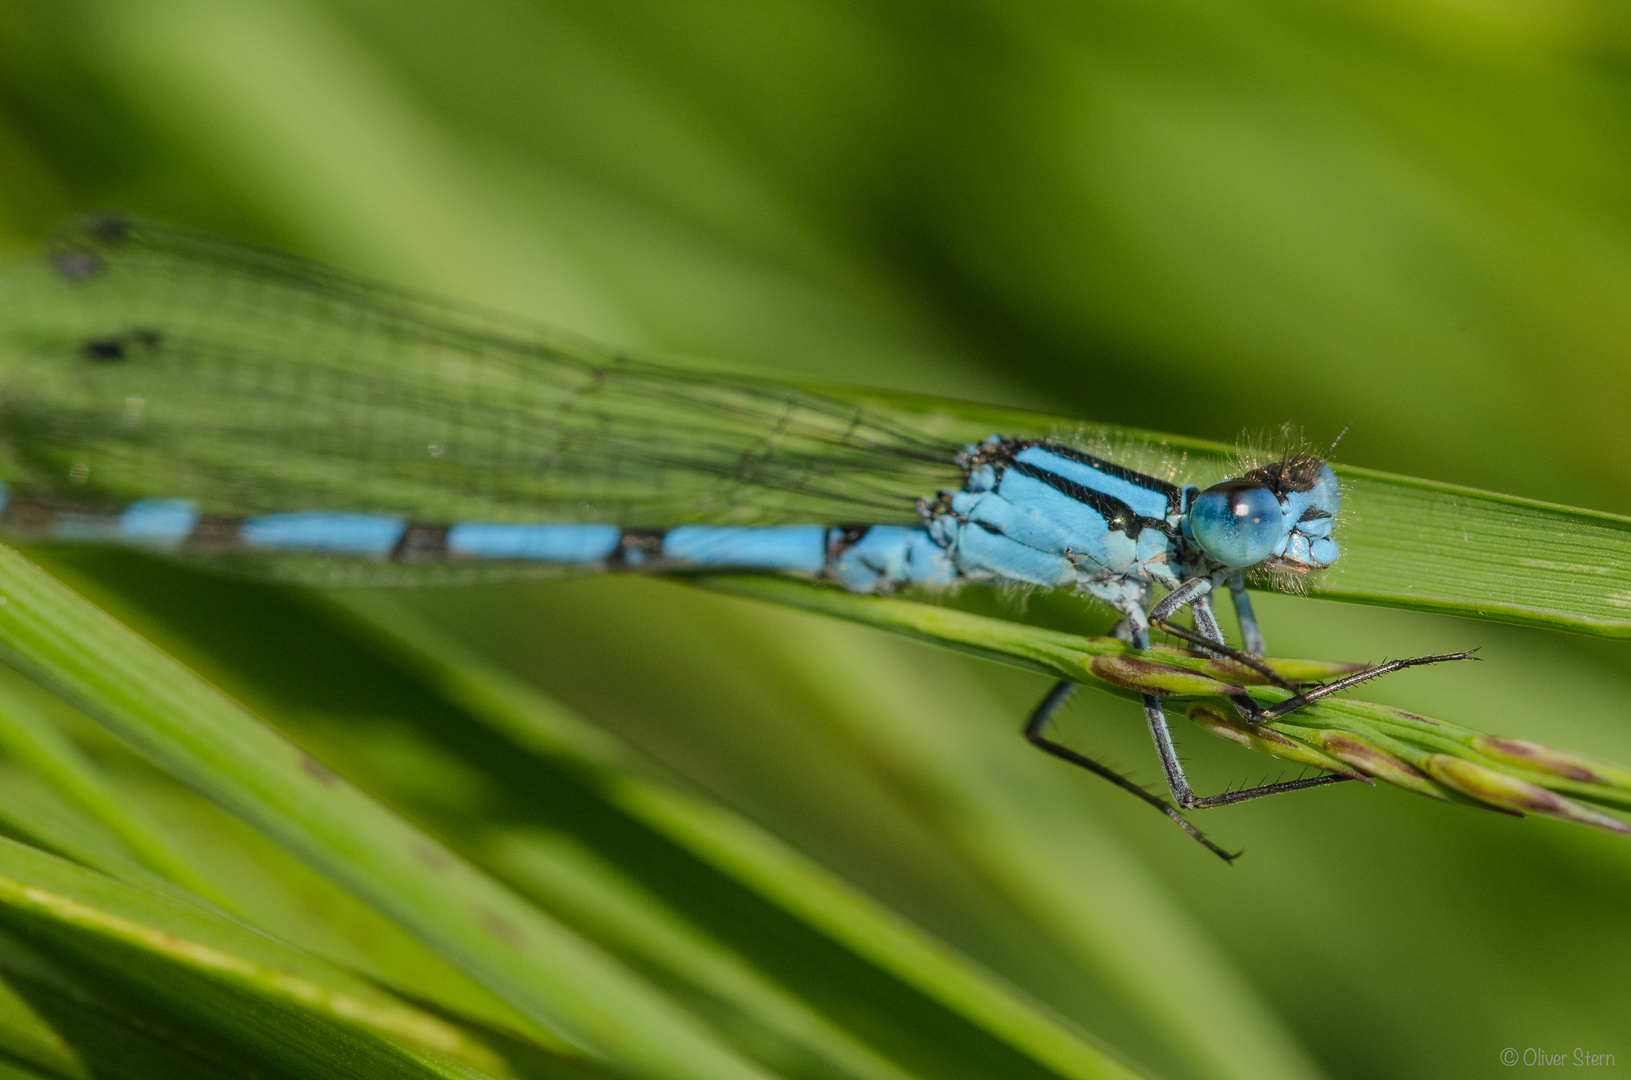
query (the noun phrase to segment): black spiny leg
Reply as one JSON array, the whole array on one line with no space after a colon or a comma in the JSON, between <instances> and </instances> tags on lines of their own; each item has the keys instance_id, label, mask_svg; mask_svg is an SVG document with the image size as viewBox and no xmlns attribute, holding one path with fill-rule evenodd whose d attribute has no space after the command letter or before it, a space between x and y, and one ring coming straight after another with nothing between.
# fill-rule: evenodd
<instances>
[{"instance_id":1,"label":"black spiny leg","mask_svg":"<svg viewBox=\"0 0 1631 1080\"><path fill-rule=\"evenodd\" d=\"M1328 682L1310 685L1293 683L1277 673L1258 657L1218 642L1184 627L1163 621L1152 624L1164 632L1191 644L1198 649L1242 664L1261 674L1274 685L1293 692L1297 695L1269 708L1245 706L1252 719L1260 722L1279 718L1321 699L1383 675L1413 667L1476 658L1476 650L1405 658L1385 662Z\"/></svg>"},{"instance_id":2,"label":"black spiny leg","mask_svg":"<svg viewBox=\"0 0 1631 1080\"><path fill-rule=\"evenodd\" d=\"M1194 839L1226 862L1232 862L1240 853L1230 853L1215 844L1182 816L1176 807L1109 767L1048 738L1044 733L1054 715L1068 700L1079 684L1064 680L1055 684L1032 713L1023 732L1030 743L1047 753L1102 777L1162 812L1182 828Z\"/></svg>"},{"instance_id":3,"label":"black spiny leg","mask_svg":"<svg viewBox=\"0 0 1631 1080\"><path fill-rule=\"evenodd\" d=\"M1262 710L1258 719L1264 721L1276 719L1323 698L1386 674L1412 667L1459 660L1478 659L1475 649L1461 652L1406 658L1386 662L1345 677L1315 685L1278 704Z\"/></svg>"},{"instance_id":4,"label":"black spiny leg","mask_svg":"<svg viewBox=\"0 0 1631 1080\"><path fill-rule=\"evenodd\" d=\"M1257 672L1272 684L1288 690L1297 691L1299 686L1281 676L1258 656L1229 646L1185 627L1163 620L1152 622L1152 626L1163 632L1195 646L1198 650L1237 662Z\"/></svg>"},{"instance_id":5,"label":"black spiny leg","mask_svg":"<svg viewBox=\"0 0 1631 1080\"><path fill-rule=\"evenodd\" d=\"M1104 778L1165 814L1210 851L1229 862L1238 857L1217 846L1182 816L1181 810L1218 807L1354 779L1351 774L1331 773L1255 786L1204 797L1196 795L1188 783L1169 731L1159 697L1147 694L1142 696L1147 722L1161 760L1173 801L1164 800L1107 766L1047 737L1045 732L1054 714L1069 698L1078 684L1063 680L1055 685L1033 712L1024 730L1027 740L1043 751ZM1204 651L1242 663L1295 696L1266 709L1248 695L1231 695L1230 700L1247 720L1258 723L1269 721L1376 677L1410 667L1473 657L1467 652L1394 660L1332 681L1305 688L1278 675L1258 657L1226 645L1206 602L1206 583L1188 581L1179 598L1197 608L1198 624L1205 623L1201 633L1167 623L1173 604L1158 605L1155 613L1163 616L1154 624ZM1128 616L1124 623L1135 647L1149 648L1144 612L1123 607Z\"/></svg>"}]
</instances>

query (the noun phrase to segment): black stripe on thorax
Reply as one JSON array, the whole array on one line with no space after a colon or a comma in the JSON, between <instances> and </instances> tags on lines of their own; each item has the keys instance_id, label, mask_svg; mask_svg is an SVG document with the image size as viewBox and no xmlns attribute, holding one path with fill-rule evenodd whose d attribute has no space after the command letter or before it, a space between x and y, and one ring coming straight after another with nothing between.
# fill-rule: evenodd
<instances>
[{"instance_id":1,"label":"black stripe on thorax","mask_svg":"<svg viewBox=\"0 0 1631 1080\"><path fill-rule=\"evenodd\" d=\"M1067 497L1091 508L1106 520L1108 527L1136 539L1146 527L1155 528L1170 535L1172 531L1165 520L1143 517L1137 514L1124 502L1103 492L1084 486L1048 470L1027 462L1011 461L1008 466L1022 475L1041 481Z\"/></svg>"},{"instance_id":2,"label":"black stripe on thorax","mask_svg":"<svg viewBox=\"0 0 1631 1080\"><path fill-rule=\"evenodd\" d=\"M1015 454L1030 446L1038 446L1049 452L1091 467L1106 474L1161 494L1167 499L1170 513L1181 510L1182 489L1178 486L1116 463L1099 458L1077 449L1048 439L1013 443Z\"/></svg>"}]
</instances>

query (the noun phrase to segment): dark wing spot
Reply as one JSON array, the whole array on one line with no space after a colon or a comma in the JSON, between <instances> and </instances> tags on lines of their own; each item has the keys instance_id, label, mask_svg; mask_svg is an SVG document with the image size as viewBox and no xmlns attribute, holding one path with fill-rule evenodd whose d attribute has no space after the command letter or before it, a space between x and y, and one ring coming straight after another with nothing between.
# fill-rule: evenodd
<instances>
[{"instance_id":1,"label":"dark wing spot","mask_svg":"<svg viewBox=\"0 0 1631 1080\"><path fill-rule=\"evenodd\" d=\"M151 329L136 329L123 336L92 339L83 346L84 355L89 359L106 362L130 360L134 351L138 349L148 351L156 350L163 340L161 332Z\"/></svg>"},{"instance_id":2,"label":"dark wing spot","mask_svg":"<svg viewBox=\"0 0 1631 1080\"><path fill-rule=\"evenodd\" d=\"M124 360L127 356L126 344L120 339L96 339L88 342L84 345L84 353L88 359L105 362L112 362Z\"/></svg>"},{"instance_id":3,"label":"dark wing spot","mask_svg":"<svg viewBox=\"0 0 1631 1080\"><path fill-rule=\"evenodd\" d=\"M101 213L92 218L85 229L91 236L104 241L118 241L128 238L134 226L131 220L117 214L109 213Z\"/></svg>"}]
</instances>

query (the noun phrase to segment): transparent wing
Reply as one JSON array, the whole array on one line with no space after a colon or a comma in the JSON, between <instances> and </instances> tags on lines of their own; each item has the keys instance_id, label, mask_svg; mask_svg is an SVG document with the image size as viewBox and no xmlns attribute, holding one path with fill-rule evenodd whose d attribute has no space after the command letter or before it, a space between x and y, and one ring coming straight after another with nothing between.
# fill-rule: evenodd
<instances>
[{"instance_id":1,"label":"transparent wing","mask_svg":"<svg viewBox=\"0 0 1631 1080\"><path fill-rule=\"evenodd\" d=\"M835 399L788 386L662 366L596 348L529 324L379 286L303 260L162 226L102 217L61 234L48 257L14 269L0 284L0 477L15 490L91 506L156 496L194 499L206 513L248 514L305 509L378 510L422 521L599 521L650 528L694 521L725 523L913 521L915 499L957 482L954 448Z\"/></svg>"}]
</instances>

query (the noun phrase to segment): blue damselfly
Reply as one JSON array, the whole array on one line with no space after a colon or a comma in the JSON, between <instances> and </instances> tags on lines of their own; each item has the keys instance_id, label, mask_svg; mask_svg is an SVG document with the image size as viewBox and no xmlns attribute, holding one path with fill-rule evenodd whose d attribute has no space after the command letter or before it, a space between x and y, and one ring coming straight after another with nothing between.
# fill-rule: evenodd
<instances>
[{"instance_id":1,"label":"blue damselfly","mask_svg":"<svg viewBox=\"0 0 1631 1080\"><path fill-rule=\"evenodd\" d=\"M167 227L102 216L64 231L47 257L11 271L0 294L0 445L5 493L0 529L32 538L139 546L230 571L322 582L456 582L586 570L672 572L727 569L797 574L861 593L986 583L1074 589L1118 609L1124 638L1146 649L1152 624L1274 676L1246 591L1247 571L1305 575L1335 562L1340 486L1320 453L1292 453L1205 488L1158 477L1056 437L963 437L817 389L647 362L503 318L377 285L304 260ZM1046 751L1096 772L1158 807L1213 849L1179 812L1344 780L1327 773L1203 798L1189 788L1157 696L1142 699L1173 799L1171 803L1045 736L1050 718L1074 687L1061 682L1030 718L1025 734ZM1316 686L1266 710L1242 698L1243 716L1261 721L1421 657ZM1244 649L1227 647L1210 600L1223 587L1232 595ZM1185 606L1194 613L1193 631L1167 622Z\"/></svg>"}]
</instances>

